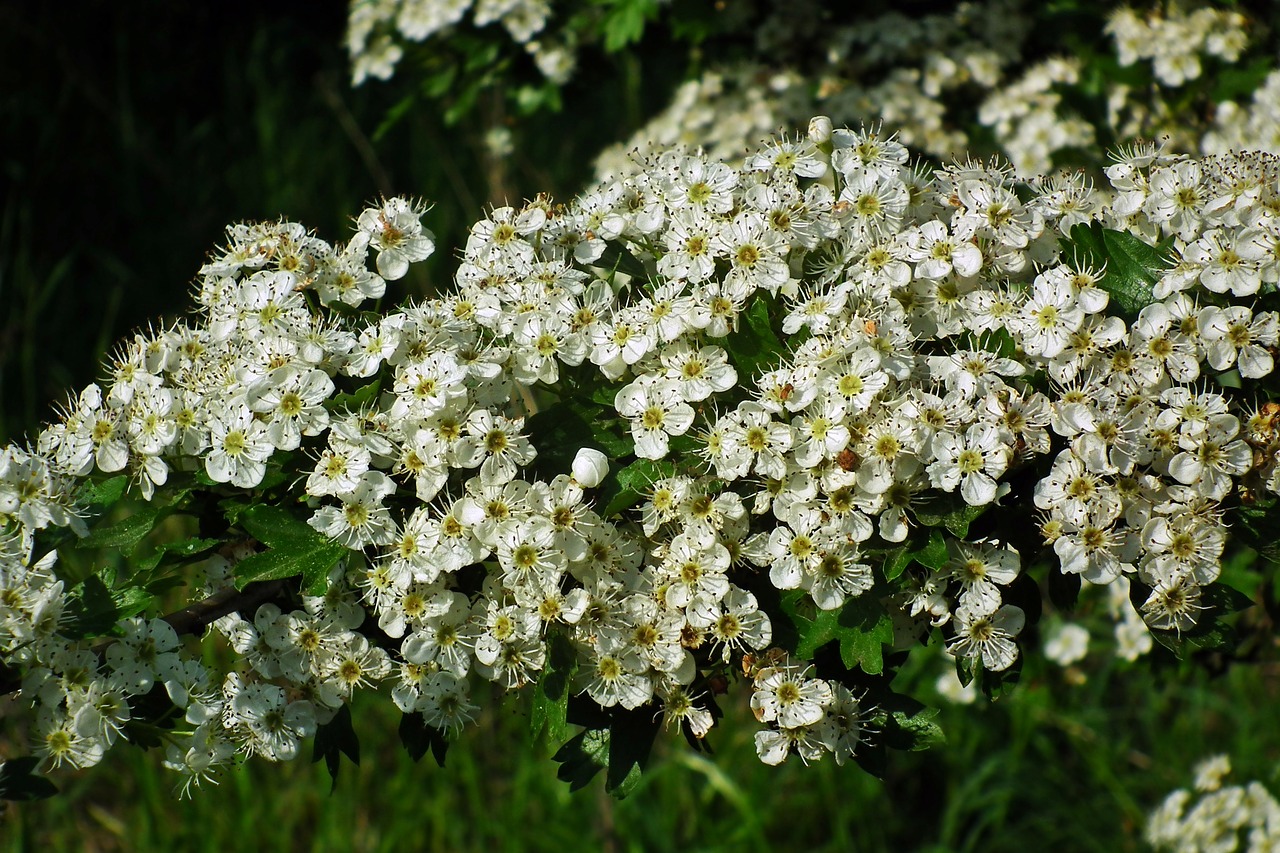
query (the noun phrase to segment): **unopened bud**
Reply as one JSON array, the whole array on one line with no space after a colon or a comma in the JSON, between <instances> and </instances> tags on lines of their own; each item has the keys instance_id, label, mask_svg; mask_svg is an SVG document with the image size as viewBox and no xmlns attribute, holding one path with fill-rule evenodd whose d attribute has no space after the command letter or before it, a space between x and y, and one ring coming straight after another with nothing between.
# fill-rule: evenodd
<instances>
[{"instance_id":1,"label":"unopened bud","mask_svg":"<svg viewBox=\"0 0 1280 853\"><path fill-rule=\"evenodd\" d=\"M581 486L585 488L593 488L599 485L607 475L609 470L609 464L606 455L598 450L590 448L582 448L577 453L572 464L572 472L574 480Z\"/></svg>"},{"instance_id":2,"label":"unopened bud","mask_svg":"<svg viewBox=\"0 0 1280 853\"><path fill-rule=\"evenodd\" d=\"M828 144L831 139L833 131L833 125L831 119L826 116L817 116L810 120L808 131L808 139L819 147Z\"/></svg>"}]
</instances>

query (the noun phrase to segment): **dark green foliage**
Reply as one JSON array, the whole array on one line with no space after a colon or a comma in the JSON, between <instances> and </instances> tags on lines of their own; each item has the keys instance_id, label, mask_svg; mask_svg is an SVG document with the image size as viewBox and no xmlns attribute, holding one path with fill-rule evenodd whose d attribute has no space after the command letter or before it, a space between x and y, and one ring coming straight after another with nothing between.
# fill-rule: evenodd
<instances>
[{"instance_id":1,"label":"dark green foliage","mask_svg":"<svg viewBox=\"0 0 1280 853\"><path fill-rule=\"evenodd\" d=\"M343 754L355 765L360 765L360 744L352 724L350 705L343 704L330 722L318 727L314 739L313 763L324 760L332 782L331 790L336 790L338 775Z\"/></svg>"},{"instance_id":2,"label":"dark green foliage","mask_svg":"<svg viewBox=\"0 0 1280 853\"><path fill-rule=\"evenodd\" d=\"M347 548L315 530L285 509L258 503L238 514L238 522L252 536L267 546L268 550L248 557L237 563L235 571L237 588L242 589L251 582L296 577L302 577L303 588L314 594L322 593L328 572L349 553Z\"/></svg>"}]
</instances>

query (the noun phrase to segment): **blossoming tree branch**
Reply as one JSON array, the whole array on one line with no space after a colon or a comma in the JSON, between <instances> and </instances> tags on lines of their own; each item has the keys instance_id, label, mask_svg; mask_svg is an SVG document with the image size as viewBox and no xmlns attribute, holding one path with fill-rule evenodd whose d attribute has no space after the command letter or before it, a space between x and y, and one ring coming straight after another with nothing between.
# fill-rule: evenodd
<instances>
[{"instance_id":1,"label":"blossoming tree branch","mask_svg":"<svg viewBox=\"0 0 1280 853\"><path fill-rule=\"evenodd\" d=\"M349 241L333 245L290 221L235 225L200 271L192 316L122 343L102 382L82 389L32 442L0 450L0 681L28 718L32 754L2 756L0 792L9 798L49 794L48 770L93 765L122 740L161 748L183 791L246 757L292 760L310 739L333 771L357 747L348 704L357 691L377 692L403 712L400 734L411 756L442 755L474 718L473 686L486 681L528 697L532 736L555 749L561 777L578 788L604 768L607 788L620 796L635 787L655 738L681 735L702 749L726 702L750 705L761 760L854 761L877 773L893 750L925 748L941 740L930 709L892 684L912 656L950 654L962 679L995 696L1013 685L1044 601L1068 609L1083 582L1128 589L1120 619L1178 652L1232 648L1234 613L1251 601L1219 580L1224 552L1243 543L1275 557L1267 529L1280 483L1274 371L1280 262L1280 161L1246 152L1193 160L1141 144L1118 154L1101 188L1075 173L1021 184L998 162L913 167L902 144L876 129L836 129L819 117L804 136L774 139L735 168L682 148L645 155L634 171L563 205L546 198L493 210L471 229L448 294L380 312L385 287L435 250L424 203L393 197L361 213Z\"/></svg>"}]
</instances>

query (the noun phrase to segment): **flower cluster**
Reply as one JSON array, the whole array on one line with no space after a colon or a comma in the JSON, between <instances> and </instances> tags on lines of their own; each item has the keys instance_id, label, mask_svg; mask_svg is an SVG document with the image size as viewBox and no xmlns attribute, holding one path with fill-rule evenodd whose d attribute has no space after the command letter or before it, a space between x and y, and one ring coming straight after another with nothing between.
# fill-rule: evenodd
<instances>
[{"instance_id":1,"label":"flower cluster","mask_svg":"<svg viewBox=\"0 0 1280 853\"><path fill-rule=\"evenodd\" d=\"M838 765L857 754L859 747L871 733L867 725L871 710L864 705L863 698L840 683L811 677L790 663L780 662L778 666L759 668L753 679L752 710L759 722L769 723L771 727L756 734L755 739L759 757L765 764L778 765L794 750L804 761L819 760L830 752Z\"/></svg>"},{"instance_id":2,"label":"flower cluster","mask_svg":"<svg viewBox=\"0 0 1280 853\"><path fill-rule=\"evenodd\" d=\"M741 670L750 675L762 760L850 758L888 715L852 676L880 674L879 649L939 639L964 672L999 674L1018 662L1024 550L1041 544L996 516L1039 511L1039 531L1062 572L1099 584L1141 584L1140 618L1155 631L1185 632L1197 624L1225 547L1224 504L1241 486L1280 493L1274 411L1200 378L1235 371L1240 385L1271 374L1278 318L1255 304L1280 281L1277 161L1260 154L1189 160L1138 147L1108 169L1109 192L1071 175L1022 185L998 162L915 168L901 142L874 129L838 129L818 117L805 137L776 139L735 168L682 148L663 152L564 206L543 198L493 210L470 230L450 293L382 314L358 309L435 249L419 203L391 198L359 215L352 240L334 247L289 221L231 227L227 246L200 269L197 317L127 342L103 384L86 387L31 447L1 451L0 647L40 720L37 750L53 764L91 765L129 728L135 699L162 687L186 727L168 732L168 764L196 782L240 754L287 760L361 688L382 687L401 710L444 732L472 719L471 686L478 678L515 691L555 672L574 694L615 715L646 708L698 738L713 725L717 685ZM205 557L201 595L240 603L211 622L239 658L225 673L190 652L169 620L128 613L97 648L58 571L57 527L83 530L93 484L127 479L139 497L180 511L191 492L209 493L218 523L189 552ZM852 609L889 632L858 635L876 654L813 675L772 648L779 619L799 630ZM1157 260L1140 311L1113 302L1106 271L1083 255L1084 233ZM332 557L298 594L236 600L245 581L300 573L261 567L287 540Z\"/></svg>"},{"instance_id":3,"label":"flower cluster","mask_svg":"<svg viewBox=\"0 0 1280 853\"><path fill-rule=\"evenodd\" d=\"M1278 139L1280 71L1265 78L1247 106L1225 99L1206 115L1191 115L1185 90L1217 74L1211 66L1240 62L1256 30L1241 13L1197 4L1159 3L1141 14L1125 6L1104 18L1071 20L1067 27L1097 28L1085 38L1110 42L1124 75L1101 70L1102 59L1076 56L1065 43L1046 59L1044 46L1031 47L1032 36L1045 37L1035 8L1012 0L997 3L957 4L952 10L909 17L895 10L861 15L856 21L824 28L819 49L811 45L815 36L785 5L766 13L759 27L755 62L711 68L678 89L667 108L627 140L604 150L595 167L600 178L633 170L626 157L632 150L651 151L678 143L703 145L718 158L734 156L769 135L775 127L799 122L820 111L843 123L880 122L896 129L901 142L937 158L957 157L988 133L1021 176L1035 175L1088 155L1098 138L1168 138L1170 150L1222 155L1233 149L1280 151ZM772 58L801 43L804 57L822 57L807 69L782 65ZM1081 113L1079 105L1098 98L1095 118ZM1090 72L1106 79L1102 92L1091 90ZM1134 81L1149 75L1150 85Z\"/></svg>"},{"instance_id":4,"label":"flower cluster","mask_svg":"<svg viewBox=\"0 0 1280 853\"><path fill-rule=\"evenodd\" d=\"M1227 755L1220 755L1202 761L1197 767L1194 792L1184 789L1174 790L1149 816L1145 836L1155 850L1176 853L1191 853L1201 851L1233 851L1241 849L1242 841L1250 851L1272 850L1280 841L1280 803L1261 783L1254 781L1245 786L1224 784L1232 769Z\"/></svg>"},{"instance_id":5,"label":"flower cluster","mask_svg":"<svg viewBox=\"0 0 1280 853\"><path fill-rule=\"evenodd\" d=\"M346 44L352 67L352 84L358 85L368 78L389 79L404 55L404 42L420 42L445 34L471 13L471 21L477 28L497 23L506 29L512 40L526 49L546 78L562 84L573 73L576 57L568 45L534 38L546 28L552 9L549 0L398 0L354 0L350 4Z\"/></svg>"}]
</instances>

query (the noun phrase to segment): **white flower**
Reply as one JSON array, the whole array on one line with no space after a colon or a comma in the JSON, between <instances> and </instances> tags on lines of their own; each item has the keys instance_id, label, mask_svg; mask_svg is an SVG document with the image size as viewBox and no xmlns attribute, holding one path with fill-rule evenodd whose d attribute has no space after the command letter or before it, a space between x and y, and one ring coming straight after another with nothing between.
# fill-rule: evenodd
<instances>
[{"instance_id":1,"label":"white flower","mask_svg":"<svg viewBox=\"0 0 1280 853\"><path fill-rule=\"evenodd\" d=\"M992 671L1004 671L1012 665L1018 655L1018 648L1013 639L1025 625L1025 615L1021 609L1013 605L1004 605L994 612L962 606L956 610L953 622L957 634L947 643L947 651L954 656L979 659L985 668Z\"/></svg>"},{"instance_id":2,"label":"white flower","mask_svg":"<svg viewBox=\"0 0 1280 853\"><path fill-rule=\"evenodd\" d=\"M928 466L928 474L933 485L951 493L959 486L963 499L970 505L976 506L989 503L996 499L998 492L996 479L1004 473L1008 465L1010 449L1002 443L995 427L988 424L975 424L968 428L962 437L951 433L940 433L934 437L931 448L936 460Z\"/></svg>"},{"instance_id":3,"label":"white flower","mask_svg":"<svg viewBox=\"0 0 1280 853\"><path fill-rule=\"evenodd\" d=\"M362 474L356 488L350 493L338 495L343 501L342 509L330 506L321 507L308 521L312 528L356 551L370 545L386 545L396 540L395 523L382 501L395 491L395 483L383 473L371 470Z\"/></svg>"},{"instance_id":4,"label":"white flower","mask_svg":"<svg viewBox=\"0 0 1280 853\"><path fill-rule=\"evenodd\" d=\"M1087 629L1077 623L1064 623L1050 633L1045 641L1044 648L1045 656L1060 666L1065 667L1084 659L1088 651L1089 633Z\"/></svg>"},{"instance_id":5,"label":"white flower","mask_svg":"<svg viewBox=\"0 0 1280 853\"><path fill-rule=\"evenodd\" d=\"M825 680L808 678L806 674L791 667L769 667L759 671L755 678L751 706L758 721L765 722L775 722L784 729L814 725L823 719L826 707L834 700L830 685Z\"/></svg>"},{"instance_id":6,"label":"white flower","mask_svg":"<svg viewBox=\"0 0 1280 853\"><path fill-rule=\"evenodd\" d=\"M214 414L209 420L211 447L205 459L205 471L214 482L229 482L241 488L251 488L259 484L265 474L267 460L274 450L265 424L255 418L247 405L233 406L223 414Z\"/></svg>"},{"instance_id":7,"label":"white flower","mask_svg":"<svg viewBox=\"0 0 1280 853\"><path fill-rule=\"evenodd\" d=\"M619 414L630 421L631 433L636 446L636 455L642 458L661 459L667 455L669 437L685 434L693 423L694 410L683 401L679 385L673 381L660 380L643 383L637 381L626 386L616 394L614 404Z\"/></svg>"},{"instance_id":8,"label":"white flower","mask_svg":"<svg viewBox=\"0 0 1280 853\"><path fill-rule=\"evenodd\" d=\"M366 209L357 219L358 234L364 236L372 247L379 251L375 262L379 273L385 280L401 279L407 272L410 264L426 259L435 251L434 236L421 226L420 218L427 211L424 207L402 198L393 198L384 201L380 207Z\"/></svg>"}]
</instances>

